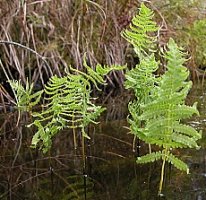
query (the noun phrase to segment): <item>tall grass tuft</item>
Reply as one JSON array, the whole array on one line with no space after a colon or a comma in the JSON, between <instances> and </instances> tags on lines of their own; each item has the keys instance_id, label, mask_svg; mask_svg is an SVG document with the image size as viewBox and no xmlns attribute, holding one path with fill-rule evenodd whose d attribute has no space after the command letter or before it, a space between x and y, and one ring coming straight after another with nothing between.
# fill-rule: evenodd
<instances>
[{"instance_id":1,"label":"tall grass tuft","mask_svg":"<svg viewBox=\"0 0 206 200\"><path fill-rule=\"evenodd\" d=\"M135 5L131 4L130 1L107 1L100 0L96 1L86 0L64 0L60 1L56 0L51 1L47 0L35 1L22 1L16 0L11 3L8 1L1 3L0 8L2 15L0 21L1 26L0 33L0 41L12 41L23 45L32 49L44 58L48 62L48 66L38 55L18 46L6 43L0 43L0 49L1 59L6 72L9 77L5 77L4 73L1 73L1 80L12 79L21 79L22 83L26 84L27 76L30 83L34 83L34 87L37 85L44 85L51 76L55 74L61 78L65 74L65 70L70 64L79 70L83 70L83 55L87 51L87 61L94 70L97 63L110 65L115 64L121 65L125 63L125 56L126 42L120 37L120 32L124 25L128 24L124 22L130 19L126 11L133 9ZM112 87L122 87L124 78L123 72L112 72L108 77L108 81Z\"/></svg>"}]
</instances>

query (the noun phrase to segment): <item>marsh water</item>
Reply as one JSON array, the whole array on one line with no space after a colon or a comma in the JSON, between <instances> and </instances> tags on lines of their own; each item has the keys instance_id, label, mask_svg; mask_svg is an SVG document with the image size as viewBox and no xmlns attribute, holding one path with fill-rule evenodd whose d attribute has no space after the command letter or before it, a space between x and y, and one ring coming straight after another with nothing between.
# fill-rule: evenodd
<instances>
[{"instance_id":1,"label":"marsh water","mask_svg":"<svg viewBox=\"0 0 206 200\"><path fill-rule=\"evenodd\" d=\"M80 136L77 132L77 148L74 147L73 133L66 129L55 138L51 151L45 154L38 150L30 148L31 139L35 130L26 126L31 120L30 116L26 113L22 113L19 120L18 112L10 112L0 115L0 199L15 200L69 200L75 199L82 200L86 199L91 200L149 200L158 199L157 194L160 175L161 162L143 165L137 165L135 161L137 154L142 155L148 151L148 145L141 143L133 145L133 136L129 134L128 125L126 121L127 112L126 97L113 99L108 105L108 112L100 119L100 123L94 126L90 126L87 131L92 139L86 141L85 147L86 151L86 168L83 167L82 150L82 145ZM198 143L203 147L199 150L191 149L177 150L174 152L182 158L190 167L190 174L187 175L183 172L177 170L168 164L166 168L163 196L160 199L177 200L206 200L206 129L205 125L206 121L206 89L199 84L196 84L191 91L187 100L188 104L198 101L198 108L200 112L200 116L195 116L186 122L198 129L203 131L203 137Z\"/></svg>"}]
</instances>

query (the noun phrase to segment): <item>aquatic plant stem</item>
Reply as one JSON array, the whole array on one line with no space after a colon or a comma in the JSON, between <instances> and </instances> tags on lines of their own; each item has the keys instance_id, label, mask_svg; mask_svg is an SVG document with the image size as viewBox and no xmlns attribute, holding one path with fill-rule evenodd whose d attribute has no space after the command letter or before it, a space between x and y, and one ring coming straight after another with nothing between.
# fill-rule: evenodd
<instances>
[{"instance_id":1,"label":"aquatic plant stem","mask_svg":"<svg viewBox=\"0 0 206 200\"><path fill-rule=\"evenodd\" d=\"M84 186L83 185L84 189L84 199L86 200L87 199L87 195L86 197L87 193L87 187L86 180L87 176L86 171L86 162L85 147L85 138L82 134L82 150L83 164L83 172Z\"/></svg>"},{"instance_id":2,"label":"aquatic plant stem","mask_svg":"<svg viewBox=\"0 0 206 200\"><path fill-rule=\"evenodd\" d=\"M73 136L74 148L76 151L77 147L77 143L76 136L75 128L71 129L73 130Z\"/></svg>"},{"instance_id":3,"label":"aquatic plant stem","mask_svg":"<svg viewBox=\"0 0 206 200\"><path fill-rule=\"evenodd\" d=\"M162 166L161 171L161 177L159 187L158 196L161 195L164 178L164 174L165 168L166 159L168 152L168 150L166 149L162 151L164 152L164 154Z\"/></svg>"},{"instance_id":4,"label":"aquatic plant stem","mask_svg":"<svg viewBox=\"0 0 206 200\"><path fill-rule=\"evenodd\" d=\"M159 187L158 195L160 195L162 191L162 188L164 176L164 172L165 162L165 158L163 161L161 172L161 177Z\"/></svg>"},{"instance_id":5,"label":"aquatic plant stem","mask_svg":"<svg viewBox=\"0 0 206 200\"><path fill-rule=\"evenodd\" d=\"M148 145L148 150L150 154L152 153L151 144Z\"/></svg>"},{"instance_id":6,"label":"aquatic plant stem","mask_svg":"<svg viewBox=\"0 0 206 200\"><path fill-rule=\"evenodd\" d=\"M135 147L136 140L136 136L133 137L132 150L134 152L136 152Z\"/></svg>"},{"instance_id":7,"label":"aquatic plant stem","mask_svg":"<svg viewBox=\"0 0 206 200\"><path fill-rule=\"evenodd\" d=\"M73 137L74 146L75 152L77 148L77 144L76 133L75 128L74 119L75 117L73 112L72 119L72 123L73 129L72 127Z\"/></svg>"},{"instance_id":8,"label":"aquatic plant stem","mask_svg":"<svg viewBox=\"0 0 206 200\"><path fill-rule=\"evenodd\" d=\"M86 162L85 149L85 139L83 135L82 136L82 151L83 165L83 169L87 168L86 167Z\"/></svg>"}]
</instances>

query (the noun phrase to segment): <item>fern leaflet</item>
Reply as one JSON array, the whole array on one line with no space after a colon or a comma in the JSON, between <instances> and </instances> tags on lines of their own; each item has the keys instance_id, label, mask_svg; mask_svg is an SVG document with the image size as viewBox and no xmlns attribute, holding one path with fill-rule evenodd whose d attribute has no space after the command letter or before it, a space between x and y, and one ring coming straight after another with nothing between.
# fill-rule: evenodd
<instances>
[{"instance_id":1,"label":"fern leaflet","mask_svg":"<svg viewBox=\"0 0 206 200\"><path fill-rule=\"evenodd\" d=\"M170 154L166 156L167 163L168 162L172 164L178 169L184 171L188 174L189 174L189 169L187 165L182 161L176 157L172 154L170 152Z\"/></svg>"},{"instance_id":2,"label":"fern leaflet","mask_svg":"<svg viewBox=\"0 0 206 200\"><path fill-rule=\"evenodd\" d=\"M157 161L155 160L159 160L162 158L162 154L163 155L161 151L157 152L154 152L149 154L143 155L145 156L138 157L136 162L139 164L147 163Z\"/></svg>"}]
</instances>

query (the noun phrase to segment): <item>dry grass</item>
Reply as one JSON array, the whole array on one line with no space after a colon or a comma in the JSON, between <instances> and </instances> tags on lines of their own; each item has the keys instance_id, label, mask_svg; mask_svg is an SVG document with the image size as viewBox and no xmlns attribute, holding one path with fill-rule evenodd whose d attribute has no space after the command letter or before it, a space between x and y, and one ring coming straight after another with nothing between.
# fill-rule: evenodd
<instances>
[{"instance_id":1,"label":"dry grass","mask_svg":"<svg viewBox=\"0 0 206 200\"><path fill-rule=\"evenodd\" d=\"M40 57L26 49L13 45L1 44L0 49L2 62L10 79L21 79L24 84L28 76L30 81L37 83L38 81L42 84L53 74L61 76L65 73L64 70L70 64L78 69L83 70L82 64L83 54L87 52L87 62L94 68L96 63L107 64L123 64L125 61L125 54L126 42L121 38L120 33L123 23L123 17L122 13L126 5L130 5L129 1L100 0L95 2L88 0L57 0L25 1L16 0L12 1L4 1L0 2L1 13L2 13L0 20L1 27L0 32L0 40L17 42L30 48L37 52L47 60L49 67L45 63ZM121 85L123 76L121 72L113 74L113 79Z\"/></svg>"},{"instance_id":2,"label":"dry grass","mask_svg":"<svg viewBox=\"0 0 206 200\"><path fill-rule=\"evenodd\" d=\"M5 87L3 82L9 79L21 79L23 83L26 83L27 76L30 82L34 82L37 89L42 87L53 74L60 76L65 75L65 70L70 65L80 70L83 70L82 62L84 53L86 52L87 58L87 63L94 68L97 63L110 65L113 64L123 64L128 63L128 65L133 66L137 63L126 41L120 35L121 30L125 28L129 23L132 17L137 10L141 1L129 0L37 0L29 0L25 1L19 0L0 0L0 41L12 41L20 44L24 46L0 42L0 57L1 61L0 70L1 87ZM185 4L188 9L186 13L178 10L166 2L164 4L159 0L148 1L148 5L156 12L156 18L162 29L159 34L159 43L160 47L164 46L169 36L175 36L178 40L180 33L177 25L177 18L182 23L181 27L192 20L200 16L200 11L193 9L192 10ZM124 75L123 72L112 72L108 78L108 82L111 88L123 88ZM186 9L173 2L181 3L183 0L169 0L180 9ZM188 52L193 52L190 48ZM29 50L25 47L31 48Z\"/></svg>"}]
</instances>

